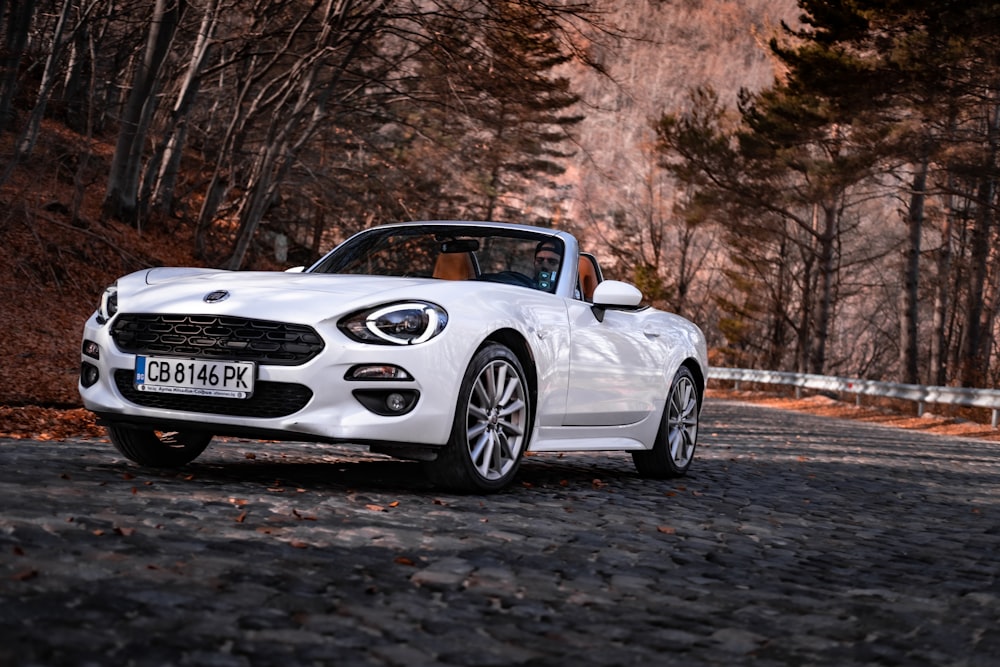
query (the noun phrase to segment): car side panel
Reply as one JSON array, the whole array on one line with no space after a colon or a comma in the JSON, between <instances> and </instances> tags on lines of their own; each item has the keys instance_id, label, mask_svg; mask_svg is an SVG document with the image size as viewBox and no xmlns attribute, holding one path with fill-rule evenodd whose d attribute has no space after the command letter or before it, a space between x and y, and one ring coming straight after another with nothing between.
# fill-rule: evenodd
<instances>
[{"instance_id":1,"label":"car side panel","mask_svg":"<svg viewBox=\"0 0 1000 667\"><path fill-rule=\"evenodd\" d=\"M575 302L569 306L571 329L570 356L570 377L564 426L615 426L636 423L646 418L661 405L666 391L664 380L666 352L657 340L644 332L645 313L611 310L606 311L600 322L588 304Z\"/></svg>"}]
</instances>

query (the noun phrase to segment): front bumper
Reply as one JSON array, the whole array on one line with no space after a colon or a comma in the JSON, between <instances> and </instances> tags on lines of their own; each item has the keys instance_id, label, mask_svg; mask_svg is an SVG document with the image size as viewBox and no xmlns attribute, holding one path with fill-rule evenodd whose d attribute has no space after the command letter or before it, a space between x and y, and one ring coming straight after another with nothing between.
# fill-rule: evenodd
<instances>
[{"instance_id":1,"label":"front bumper","mask_svg":"<svg viewBox=\"0 0 1000 667\"><path fill-rule=\"evenodd\" d=\"M132 381L137 355L121 351L110 335L110 325L99 322L95 314L85 323L79 389L84 405L107 422L132 423L173 430L196 429L220 435L247 435L274 439L366 443L396 443L429 446L445 445L450 433L458 391L457 380L468 362L445 335L417 346L385 346L356 343L343 336L334 325L313 325L326 344L321 352L301 366L258 364L254 396L244 399L156 394L136 391ZM403 367L413 380L347 380L348 371L360 364L383 364ZM405 414L391 415L377 413L380 399L394 392L413 400Z\"/></svg>"}]
</instances>

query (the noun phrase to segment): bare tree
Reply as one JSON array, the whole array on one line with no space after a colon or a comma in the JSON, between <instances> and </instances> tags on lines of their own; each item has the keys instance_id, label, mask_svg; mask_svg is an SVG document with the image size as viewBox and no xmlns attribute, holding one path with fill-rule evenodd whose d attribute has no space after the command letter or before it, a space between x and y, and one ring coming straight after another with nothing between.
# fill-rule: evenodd
<instances>
[{"instance_id":1,"label":"bare tree","mask_svg":"<svg viewBox=\"0 0 1000 667\"><path fill-rule=\"evenodd\" d=\"M156 0L149 23L145 49L137 64L127 102L123 110L115 152L109 172L108 184L103 206L106 215L138 224L138 192L144 147L147 139L147 129L158 100L156 91L163 84L159 75L165 61L178 24L186 6L186 0Z\"/></svg>"}]
</instances>

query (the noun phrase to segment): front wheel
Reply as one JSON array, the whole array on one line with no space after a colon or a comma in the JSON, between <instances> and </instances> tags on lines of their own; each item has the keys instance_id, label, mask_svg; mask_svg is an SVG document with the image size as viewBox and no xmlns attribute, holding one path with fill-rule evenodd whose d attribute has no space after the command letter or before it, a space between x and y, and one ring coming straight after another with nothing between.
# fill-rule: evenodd
<instances>
[{"instance_id":1,"label":"front wheel","mask_svg":"<svg viewBox=\"0 0 1000 667\"><path fill-rule=\"evenodd\" d=\"M644 477L657 478L670 478L684 476L692 463L697 441L700 407L700 399L696 383L690 370L686 367L681 367L673 379L668 395L661 423L651 450L632 452L633 461L639 474Z\"/></svg>"},{"instance_id":2,"label":"front wheel","mask_svg":"<svg viewBox=\"0 0 1000 667\"><path fill-rule=\"evenodd\" d=\"M212 439L212 434L192 431L168 432L122 425L108 425L108 432L112 443L119 452L127 458L138 464L151 467L171 468L181 466L193 460L205 450Z\"/></svg>"},{"instance_id":3,"label":"front wheel","mask_svg":"<svg viewBox=\"0 0 1000 667\"><path fill-rule=\"evenodd\" d=\"M480 493L495 492L509 484L518 470L530 433L530 408L525 374L517 357L503 345L491 343L480 350L473 358L463 378L449 441L435 460L427 464L427 472L433 482L457 491Z\"/></svg>"}]
</instances>

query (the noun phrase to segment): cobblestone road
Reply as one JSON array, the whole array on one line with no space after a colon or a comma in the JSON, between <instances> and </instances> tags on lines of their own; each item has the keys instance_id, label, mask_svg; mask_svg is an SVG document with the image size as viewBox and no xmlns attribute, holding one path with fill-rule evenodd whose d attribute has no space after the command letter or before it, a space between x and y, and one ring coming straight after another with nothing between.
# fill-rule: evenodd
<instances>
[{"instance_id":1,"label":"cobblestone road","mask_svg":"<svg viewBox=\"0 0 1000 667\"><path fill-rule=\"evenodd\" d=\"M716 401L705 410L699 452L689 478L659 483L636 478L629 455L547 455L528 458L513 489L492 497L443 495L421 480L418 465L370 456L359 449L237 441L214 446L181 473L152 472L127 463L104 441L40 442L0 440L0 666L117 665L163 666L434 665L996 665L1000 663L1000 457L997 445Z\"/></svg>"}]
</instances>

